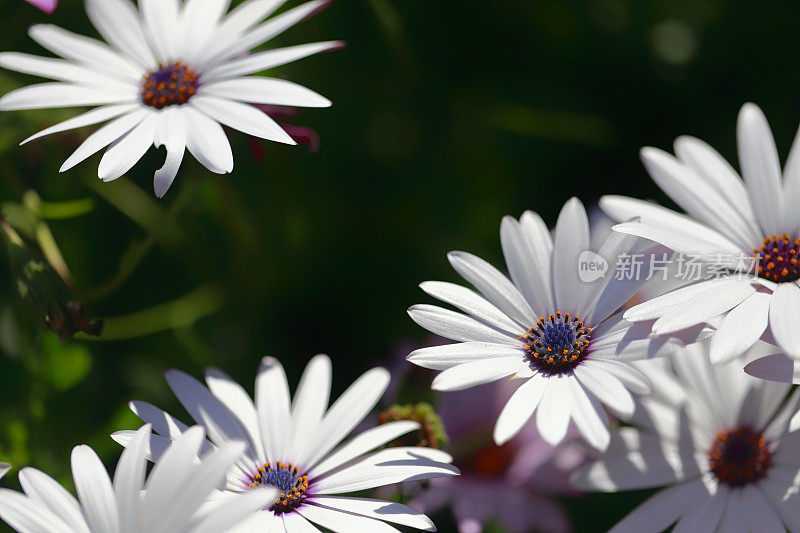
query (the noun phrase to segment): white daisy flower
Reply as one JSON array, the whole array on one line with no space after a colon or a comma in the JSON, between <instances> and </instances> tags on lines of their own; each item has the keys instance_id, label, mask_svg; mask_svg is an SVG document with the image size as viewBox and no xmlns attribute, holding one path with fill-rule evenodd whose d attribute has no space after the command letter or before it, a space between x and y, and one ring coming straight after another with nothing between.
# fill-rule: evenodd
<instances>
[{"instance_id":1,"label":"white daisy flower","mask_svg":"<svg viewBox=\"0 0 800 533\"><path fill-rule=\"evenodd\" d=\"M404 505L372 499L339 495L400 482L458 475L458 470L450 465L451 457L442 451L417 447L396 447L372 451L419 427L418 423L407 421L392 422L365 431L336 447L368 414L383 394L389 382L389 372L381 368L370 370L357 380L327 409L331 384L331 364L328 356L318 355L307 365L292 402L284 370L277 360L264 357L256 379L255 404L240 385L217 369L206 371L207 387L188 375L174 370L167 373L167 381L182 404L197 423L207 428L210 441L204 445L209 450L235 439L248 443L244 456L230 472L220 498L265 486L279 489L280 495L240 527L242 531L279 531L289 533L319 532L315 524L339 533L353 531L398 532L389 522L435 532L434 524L422 513ZM131 402L131 409L144 421L152 424L155 432L149 442L155 456L184 430L184 425L156 407L142 402ZM123 445L129 445L133 432L120 432L111 436Z\"/></svg>"},{"instance_id":2,"label":"white daisy flower","mask_svg":"<svg viewBox=\"0 0 800 533\"><path fill-rule=\"evenodd\" d=\"M633 321L657 319L653 328L656 333L666 333L725 314L711 347L713 361L727 361L739 355L759 339L774 341L789 355L800 358L800 289L797 284L800 274L800 212L794 207L800 199L800 135L796 140L783 171L769 126L761 110L753 104L745 104L740 112L737 131L740 165L744 179L712 148L694 137L679 137L675 143L675 156L654 148L644 148L641 153L644 163L657 185L685 211L688 216L643 201L617 196L603 197L601 207L617 221L631 220L614 227L616 231L646 238L664 245L687 257L693 257L711 265L719 274L633 308L625 313L625 318Z\"/></svg>"},{"instance_id":3,"label":"white daisy flower","mask_svg":"<svg viewBox=\"0 0 800 533\"><path fill-rule=\"evenodd\" d=\"M774 532L800 531L800 499L798 495L800 463L800 432L790 418L797 408L798 393L787 399L790 385L754 379L741 371L742 359L712 365L708 342L700 342L673 354L669 359L671 366L665 373L656 360L640 363L640 368L651 367L652 373L645 370L653 382L661 385L652 397L643 398L632 422L640 427L623 427L614 432L611 447L593 463L575 472L571 483L580 489L610 492L665 487L639 506L612 529L612 533L664 531L677 522L674 531ZM748 359L762 354L771 347L759 342L747 355Z\"/></svg>"},{"instance_id":4,"label":"white daisy flower","mask_svg":"<svg viewBox=\"0 0 800 533\"><path fill-rule=\"evenodd\" d=\"M554 445L564 439L571 418L590 445L603 450L610 440L603 403L615 413L631 415L635 403L629 391L642 394L650 393L650 383L627 361L662 355L704 335L704 328L685 330L668 338L652 338L649 324L631 324L614 312L633 296L646 278L630 279L616 276L613 267L620 258L634 250L636 238L612 232L591 257L610 266L610 270L592 281L580 281L579 260L590 247L589 223L583 205L575 198L566 203L559 216L553 239L542 219L533 212L526 212L519 221L506 216L501 223L501 241L511 281L487 262L465 252L451 252L448 257L454 269L482 294L449 282L422 282L422 290L467 314L431 305L414 305L408 310L412 319L427 330L459 343L420 349L407 356L410 362L442 372L433 380L433 389L444 391L460 390L511 376L524 380L504 408L495 426L494 439L499 445L514 437L537 410L536 425L546 441ZM640 257L646 273L648 253Z\"/></svg>"},{"instance_id":5,"label":"white daisy flower","mask_svg":"<svg viewBox=\"0 0 800 533\"><path fill-rule=\"evenodd\" d=\"M0 110L98 106L92 110L44 130L25 140L23 144L50 134L110 121L89 136L61 167L62 173L108 146L99 164L98 175L104 182L117 179L133 167L151 146L167 148L165 165L155 173L154 187L157 197L165 195L177 173L186 149L202 164L214 173L229 173L234 168L231 148L221 124L257 137L288 144L297 144L277 123L250 103L305 107L329 107L330 101L310 90L289 81L250 75L343 45L339 42L324 42L253 52L248 52L325 7L330 0L313 0L263 22L285 2L278 0L247 0L228 14L229 0L139 0L139 9L129 0L85 0L87 15L106 43L50 25L35 25L28 31L32 39L64 60L12 52L0 53L0 67L55 80L15 90L0 98Z\"/></svg>"},{"instance_id":6,"label":"white daisy flower","mask_svg":"<svg viewBox=\"0 0 800 533\"><path fill-rule=\"evenodd\" d=\"M212 533L226 532L275 497L276 490L267 488L221 502L212 508L205 503L216 486L223 481L227 472L244 450L244 443L230 443L198 458L204 435L203 428L191 428L166 449L147 477L146 472L150 426L146 425L132 435L130 444L120 458L112 481L93 448L84 445L73 448L71 463L78 500L50 476L34 468L22 468L18 477L25 494L7 489L0 489L0 517L17 531L23 533Z\"/></svg>"}]
</instances>

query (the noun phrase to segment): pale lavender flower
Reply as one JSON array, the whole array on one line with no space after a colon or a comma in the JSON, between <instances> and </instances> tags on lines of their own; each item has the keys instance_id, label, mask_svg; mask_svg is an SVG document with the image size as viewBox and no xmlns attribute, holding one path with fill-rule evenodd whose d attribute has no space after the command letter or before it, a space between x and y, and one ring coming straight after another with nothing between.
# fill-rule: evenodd
<instances>
[{"instance_id":1,"label":"pale lavender flower","mask_svg":"<svg viewBox=\"0 0 800 533\"><path fill-rule=\"evenodd\" d=\"M411 505L429 514L445 506L451 506L460 533L480 533L487 522L494 520L507 530L514 533L539 532L556 533L569 531L571 527L569 517L555 496L576 493L568 487L567 480L570 472L584 460L584 447L575 439L569 439L556 446L549 445L539 434L533 424L528 424L516 439L498 447L492 440L492 429L497 415L513 387L509 382L497 382L468 390L443 395L439 413L449 436L455 461L460 467L462 474L455 484L443 479L430 480L428 488L412 500Z\"/></svg>"}]
</instances>

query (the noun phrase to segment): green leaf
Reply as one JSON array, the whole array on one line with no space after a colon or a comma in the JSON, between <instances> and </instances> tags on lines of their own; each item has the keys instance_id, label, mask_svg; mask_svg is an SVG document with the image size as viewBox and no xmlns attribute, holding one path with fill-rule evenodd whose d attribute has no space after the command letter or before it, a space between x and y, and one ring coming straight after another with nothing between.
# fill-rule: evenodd
<instances>
[{"instance_id":1,"label":"green leaf","mask_svg":"<svg viewBox=\"0 0 800 533\"><path fill-rule=\"evenodd\" d=\"M52 384L53 388L59 391L68 390L83 380L91 369L92 359L91 355L87 348L79 344L69 343L62 343L54 334L48 334L43 339L42 349L44 362L43 377Z\"/></svg>"}]
</instances>

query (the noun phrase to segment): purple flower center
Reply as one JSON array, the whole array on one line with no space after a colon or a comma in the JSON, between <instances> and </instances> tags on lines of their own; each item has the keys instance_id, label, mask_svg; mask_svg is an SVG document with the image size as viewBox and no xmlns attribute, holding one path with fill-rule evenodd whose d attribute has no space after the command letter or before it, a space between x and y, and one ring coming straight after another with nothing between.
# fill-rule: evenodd
<instances>
[{"instance_id":1,"label":"purple flower center","mask_svg":"<svg viewBox=\"0 0 800 533\"><path fill-rule=\"evenodd\" d=\"M159 64L158 68L149 72L144 76L141 87L141 97L144 104L159 109L174 105L181 105L187 103L197 92L200 85L198 76L195 71L180 61L167 64Z\"/></svg>"},{"instance_id":2,"label":"purple flower center","mask_svg":"<svg viewBox=\"0 0 800 533\"><path fill-rule=\"evenodd\" d=\"M733 487L740 487L757 481L765 476L771 464L772 455L769 444L763 434L755 431L748 427L744 426L736 428L724 430L717 434L708 453L710 470L720 482Z\"/></svg>"},{"instance_id":3,"label":"purple flower center","mask_svg":"<svg viewBox=\"0 0 800 533\"><path fill-rule=\"evenodd\" d=\"M797 260L800 255L800 238L793 239L785 232L782 236L774 235L764 238L762 246L753 250L754 256L758 262L758 276L774 282L788 282L800 279L800 265Z\"/></svg>"},{"instance_id":4,"label":"purple flower center","mask_svg":"<svg viewBox=\"0 0 800 533\"><path fill-rule=\"evenodd\" d=\"M298 507L304 502L308 488L308 473L302 473L299 468L291 463L277 462L273 464L269 463L257 468L256 473L251 476L251 481L248 486L252 488L260 486L272 486L280 491L270 509L277 515L292 511Z\"/></svg>"},{"instance_id":5,"label":"purple flower center","mask_svg":"<svg viewBox=\"0 0 800 533\"><path fill-rule=\"evenodd\" d=\"M578 366L586 357L590 340L591 328L586 327L578 315L556 313L546 318L540 317L536 324L522 337L526 343L524 349L527 360L532 369L542 372L548 375L562 374Z\"/></svg>"}]
</instances>

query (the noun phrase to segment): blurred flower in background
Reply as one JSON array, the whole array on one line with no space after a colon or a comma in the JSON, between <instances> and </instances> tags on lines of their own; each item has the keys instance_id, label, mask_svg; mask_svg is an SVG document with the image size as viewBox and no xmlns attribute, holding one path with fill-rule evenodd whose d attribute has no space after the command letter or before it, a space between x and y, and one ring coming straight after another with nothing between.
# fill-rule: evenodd
<instances>
[{"instance_id":1,"label":"blurred flower in background","mask_svg":"<svg viewBox=\"0 0 800 533\"><path fill-rule=\"evenodd\" d=\"M489 522L495 522L507 531L514 533L542 532L547 533L562 533L570 530L570 520L564 507L557 498L579 494L567 486L568 474L582 462L585 454L583 445L575 438L576 432L570 431L568 438L557 446L550 445L539 435L534 424L528 424L516 439L501 446L496 445L492 439L493 424L507 397L514 389L512 382L507 380L440 396L439 413L450 440L449 450L462 473L455 484L446 479L431 480L408 503L426 513L432 513L446 507L451 508L460 533L481 533Z\"/></svg>"},{"instance_id":2,"label":"blurred flower in background","mask_svg":"<svg viewBox=\"0 0 800 533\"><path fill-rule=\"evenodd\" d=\"M43 11L48 14L52 14L55 10L57 6L57 0L25 0L29 3L37 7Z\"/></svg>"},{"instance_id":3,"label":"blurred flower in background","mask_svg":"<svg viewBox=\"0 0 800 533\"><path fill-rule=\"evenodd\" d=\"M755 379L741 371L743 364L753 358L774 352L775 348L762 342L756 343L743 357L712 365L709 340L683 348L666 359L638 362L638 367L647 373L656 388L653 396L641 398L634 416L627 420L636 427L620 427L614 434L611 446L592 463L574 474L572 483L580 489L612 492L648 488L663 488L633 511L610 531L617 533L665 530L677 522L675 531L800 531L800 512L797 473L800 468L800 435L796 413L800 391L795 390L787 401L791 385Z\"/></svg>"}]
</instances>

